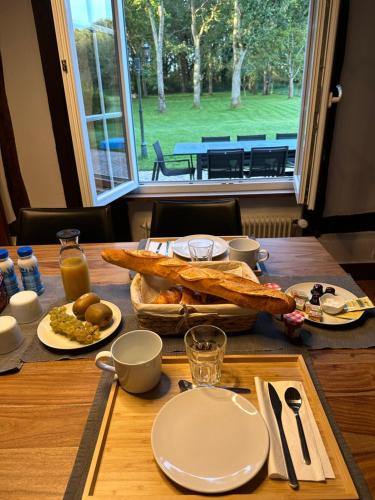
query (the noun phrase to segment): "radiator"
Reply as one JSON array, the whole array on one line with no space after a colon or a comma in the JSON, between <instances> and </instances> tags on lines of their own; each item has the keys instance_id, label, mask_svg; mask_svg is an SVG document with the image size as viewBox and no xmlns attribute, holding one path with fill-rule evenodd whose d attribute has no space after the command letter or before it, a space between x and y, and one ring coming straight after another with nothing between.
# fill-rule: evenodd
<instances>
[{"instance_id":1,"label":"radiator","mask_svg":"<svg viewBox=\"0 0 375 500\"><path fill-rule=\"evenodd\" d=\"M260 217L242 216L242 235L254 236L258 238L267 237L286 237L293 236L294 222L291 217L275 216L266 216ZM146 218L140 227L143 231L143 237L148 238L150 234L151 222L151 218Z\"/></svg>"},{"instance_id":2,"label":"radiator","mask_svg":"<svg viewBox=\"0 0 375 500\"><path fill-rule=\"evenodd\" d=\"M244 235L253 236L258 238L271 237L287 237L292 236L293 223L293 219L290 217L275 216L269 217L268 216L260 217L242 216L242 229Z\"/></svg>"}]
</instances>

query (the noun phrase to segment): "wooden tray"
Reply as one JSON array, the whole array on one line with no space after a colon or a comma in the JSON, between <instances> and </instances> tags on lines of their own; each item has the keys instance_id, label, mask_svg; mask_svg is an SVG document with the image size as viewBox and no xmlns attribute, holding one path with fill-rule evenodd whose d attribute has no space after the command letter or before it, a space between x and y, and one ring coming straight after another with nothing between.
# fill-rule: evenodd
<instances>
[{"instance_id":1,"label":"wooden tray","mask_svg":"<svg viewBox=\"0 0 375 500\"><path fill-rule=\"evenodd\" d=\"M155 416L160 409L170 398L179 393L178 380L182 378L190 379L190 371L186 357L163 357L163 373L161 382L157 388L149 393L137 396L126 393L114 382L109 398L85 486L83 498L122 498L138 500L148 497L162 500L170 500L181 495L185 495L192 499L201 498L207 499L207 495L200 495L181 487L170 481L158 467L153 457L150 436L152 424ZM358 499L357 493L309 374L302 355L231 355L226 357L223 366L222 383L249 387L252 393L245 396L258 408L254 379L256 375L266 380L273 381L289 379L302 381L333 467L336 478L322 483L300 481L300 491L293 491L285 481L267 479L267 464L263 467L259 474L245 485L227 494L218 496L232 499L255 498L271 500L283 498L329 500Z\"/></svg>"}]
</instances>

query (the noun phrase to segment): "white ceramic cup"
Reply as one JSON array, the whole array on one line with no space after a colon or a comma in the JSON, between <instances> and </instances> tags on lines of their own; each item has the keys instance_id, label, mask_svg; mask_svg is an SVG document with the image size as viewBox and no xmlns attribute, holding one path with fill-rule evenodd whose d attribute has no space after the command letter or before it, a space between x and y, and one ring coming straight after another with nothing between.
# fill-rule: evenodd
<instances>
[{"instance_id":1,"label":"white ceramic cup","mask_svg":"<svg viewBox=\"0 0 375 500\"><path fill-rule=\"evenodd\" d=\"M269 251L260 248L260 243L253 239L239 238L241 239L235 239L230 241L228 245L229 247L229 259L232 260L245 262L250 268L254 269L258 262L266 261L269 257Z\"/></svg>"},{"instance_id":2,"label":"white ceramic cup","mask_svg":"<svg viewBox=\"0 0 375 500\"><path fill-rule=\"evenodd\" d=\"M98 353L95 359L95 363L98 368L109 371L116 374L122 388L128 392L133 393L142 393L150 390L157 385L161 376L161 363L162 339L154 332L147 330L136 330L125 333L112 343L111 351L105 351ZM110 360L112 364L108 364L102 360Z\"/></svg>"},{"instance_id":3,"label":"white ceramic cup","mask_svg":"<svg viewBox=\"0 0 375 500\"><path fill-rule=\"evenodd\" d=\"M17 320L19 324L29 323L37 320L42 316L43 310L36 292L29 290L25 290L12 295L9 302L12 314Z\"/></svg>"},{"instance_id":4,"label":"white ceramic cup","mask_svg":"<svg viewBox=\"0 0 375 500\"><path fill-rule=\"evenodd\" d=\"M11 316L0 316L0 354L8 353L16 349L24 340L24 336L15 318Z\"/></svg>"}]
</instances>

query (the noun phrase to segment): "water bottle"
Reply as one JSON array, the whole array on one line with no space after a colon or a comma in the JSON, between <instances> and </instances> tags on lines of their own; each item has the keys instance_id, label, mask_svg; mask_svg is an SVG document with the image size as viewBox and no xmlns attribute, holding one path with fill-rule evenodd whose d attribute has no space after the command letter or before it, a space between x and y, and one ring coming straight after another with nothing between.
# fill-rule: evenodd
<instances>
[{"instance_id":1,"label":"water bottle","mask_svg":"<svg viewBox=\"0 0 375 500\"><path fill-rule=\"evenodd\" d=\"M19 258L17 263L21 273L24 290L30 290L35 291L39 296L43 293L45 288L41 280L40 272L39 271L37 258L33 255L33 251L31 247L26 246L24 247L20 247L17 252Z\"/></svg>"},{"instance_id":2,"label":"water bottle","mask_svg":"<svg viewBox=\"0 0 375 500\"><path fill-rule=\"evenodd\" d=\"M13 261L9 256L8 250L4 249L0 249L0 269L3 276L6 293L10 297L15 294L19 292L19 287L14 265Z\"/></svg>"}]
</instances>

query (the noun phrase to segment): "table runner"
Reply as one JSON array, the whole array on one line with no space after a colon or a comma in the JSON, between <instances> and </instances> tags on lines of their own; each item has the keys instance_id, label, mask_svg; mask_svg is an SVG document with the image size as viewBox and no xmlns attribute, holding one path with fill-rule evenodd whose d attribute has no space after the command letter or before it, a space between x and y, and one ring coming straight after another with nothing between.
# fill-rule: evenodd
<instances>
[{"instance_id":1,"label":"table runner","mask_svg":"<svg viewBox=\"0 0 375 500\"><path fill-rule=\"evenodd\" d=\"M282 321L275 316L265 313L259 313L255 325L251 331L228 335L227 353L236 354L258 352L276 351L285 353L299 353L309 349L336 348L367 348L375 345L375 312L367 311L360 320L341 327L326 327L322 325L316 326L306 321L302 333L303 344L299 345L291 344L284 334ZM102 342L78 351L60 351L47 348L39 341L36 332L39 321L20 326L26 338L22 345L18 349L7 355L0 355L0 374L13 370L19 370L24 362L50 361L64 359L86 358L93 359L99 351L108 349L118 334L138 328L137 319L133 312L130 300L129 284L116 285L93 285L93 290L103 298L117 304L121 309L123 316L123 320L116 332ZM270 276L265 275L260 278L262 282L270 281L279 283L283 289L294 284L305 281L316 281L327 282L347 289L360 296L365 295L349 275L339 276L314 276L292 277ZM59 277L46 277L44 280L46 288L45 292L40 298L44 311L48 311L51 307L65 302L61 281ZM163 337L163 354L176 354L185 352L183 338L177 336ZM2 314L9 314L9 305Z\"/></svg>"},{"instance_id":2,"label":"table runner","mask_svg":"<svg viewBox=\"0 0 375 500\"><path fill-rule=\"evenodd\" d=\"M100 380L77 453L76 458L67 486L64 496L64 500L70 500L81 499L96 443L105 409L107 400L111 387L112 375L104 373ZM335 421L316 374L310 356L305 353L304 358L308 368L311 377L338 444L358 493L361 500L371 500L372 497L367 486L366 482L353 457Z\"/></svg>"}]
</instances>

